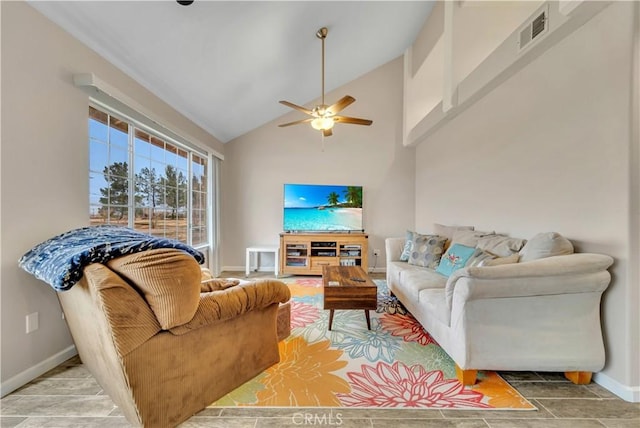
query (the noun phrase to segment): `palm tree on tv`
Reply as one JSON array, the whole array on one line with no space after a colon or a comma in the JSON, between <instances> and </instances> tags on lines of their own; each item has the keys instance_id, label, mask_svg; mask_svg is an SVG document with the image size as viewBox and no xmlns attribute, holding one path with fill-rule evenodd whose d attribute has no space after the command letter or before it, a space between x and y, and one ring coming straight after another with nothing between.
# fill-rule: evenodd
<instances>
[{"instance_id":1,"label":"palm tree on tv","mask_svg":"<svg viewBox=\"0 0 640 428\"><path fill-rule=\"evenodd\" d=\"M348 206L353 207L362 208L362 187L348 186L346 190L344 191L347 202L348 202Z\"/></svg>"},{"instance_id":2,"label":"palm tree on tv","mask_svg":"<svg viewBox=\"0 0 640 428\"><path fill-rule=\"evenodd\" d=\"M331 205L337 205L339 202L339 195L335 192L331 192L327 197L328 204Z\"/></svg>"}]
</instances>

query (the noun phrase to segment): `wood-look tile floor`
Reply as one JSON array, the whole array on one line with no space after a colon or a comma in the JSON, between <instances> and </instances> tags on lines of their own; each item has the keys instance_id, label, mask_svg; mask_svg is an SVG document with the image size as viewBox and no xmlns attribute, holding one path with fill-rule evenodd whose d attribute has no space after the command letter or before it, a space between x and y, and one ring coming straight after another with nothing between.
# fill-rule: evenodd
<instances>
[{"instance_id":1,"label":"wood-look tile floor","mask_svg":"<svg viewBox=\"0 0 640 428\"><path fill-rule=\"evenodd\" d=\"M499 373L539 410L533 411L505 411L382 409L327 409L317 408L277 409L207 408L181 424L181 428L205 427L210 428L251 428L321 426L353 428L380 428L384 427L403 428L452 428L456 427L477 428L640 428L640 403L630 403L620 399L595 383L588 385L574 385L558 373L514 372ZM74 357L0 400L0 427L35 428L45 427L92 428L130 427L120 411L85 368L78 357ZM244 273L224 272L224 277L243 277ZM252 278L268 276L260 273L253 273ZM374 278L385 278L380 274L373 274Z\"/></svg>"}]
</instances>

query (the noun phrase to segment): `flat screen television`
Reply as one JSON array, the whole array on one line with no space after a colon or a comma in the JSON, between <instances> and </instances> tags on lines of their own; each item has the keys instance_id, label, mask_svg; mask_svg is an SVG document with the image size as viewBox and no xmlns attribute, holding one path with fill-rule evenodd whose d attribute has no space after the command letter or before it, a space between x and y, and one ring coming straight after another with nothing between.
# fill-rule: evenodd
<instances>
[{"instance_id":1,"label":"flat screen television","mask_svg":"<svg viewBox=\"0 0 640 428\"><path fill-rule=\"evenodd\" d=\"M331 232L342 231L346 232L363 231L362 190L362 186L322 185L313 184L284 184L284 211L283 218L284 232Z\"/></svg>"}]
</instances>

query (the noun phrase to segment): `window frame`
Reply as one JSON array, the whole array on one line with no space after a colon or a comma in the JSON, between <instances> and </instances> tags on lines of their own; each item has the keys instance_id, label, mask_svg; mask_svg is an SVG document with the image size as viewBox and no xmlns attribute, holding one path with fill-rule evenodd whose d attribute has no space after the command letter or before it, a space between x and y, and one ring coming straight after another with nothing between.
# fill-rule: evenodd
<instances>
[{"instance_id":1,"label":"window frame","mask_svg":"<svg viewBox=\"0 0 640 428\"><path fill-rule=\"evenodd\" d=\"M188 142L187 140L181 141L161 131L161 129L168 129L154 121L159 127L155 128L98 100L90 97L87 109L88 120L92 120L88 109L93 108L103 113L122 121L128 123L127 144L127 160L129 167L127 180L128 185L127 222L129 228L135 229L136 203L135 157L136 157L135 145L136 131L138 130L172 145L187 152L187 206L186 210L187 228L187 244L205 253L206 265L210 267L218 265L214 260L217 232L216 228L218 221L214 219L217 207L217 196L214 192L218 185L214 182L218 174L218 161L215 155L199 146ZM198 156L206 161L206 202L205 206L206 228L205 241L193 246L193 217L193 169L194 155ZM102 171L93 171L89 163L88 174L102 174ZM92 137L88 132L88 153L90 154ZM88 208L94 207L89 200ZM110 146L112 141L105 142Z\"/></svg>"}]
</instances>

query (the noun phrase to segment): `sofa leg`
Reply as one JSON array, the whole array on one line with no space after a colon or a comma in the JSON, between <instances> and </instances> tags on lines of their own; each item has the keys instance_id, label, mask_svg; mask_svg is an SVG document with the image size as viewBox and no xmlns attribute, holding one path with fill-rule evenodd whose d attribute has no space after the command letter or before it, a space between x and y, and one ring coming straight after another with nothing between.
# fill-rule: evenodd
<instances>
[{"instance_id":1,"label":"sofa leg","mask_svg":"<svg viewBox=\"0 0 640 428\"><path fill-rule=\"evenodd\" d=\"M564 373L566 378L575 384L582 385L588 384L591 382L592 372L580 371L568 371Z\"/></svg>"},{"instance_id":2,"label":"sofa leg","mask_svg":"<svg viewBox=\"0 0 640 428\"><path fill-rule=\"evenodd\" d=\"M457 379L465 386L470 386L476 384L477 370L463 370L456 364L455 366Z\"/></svg>"}]
</instances>

